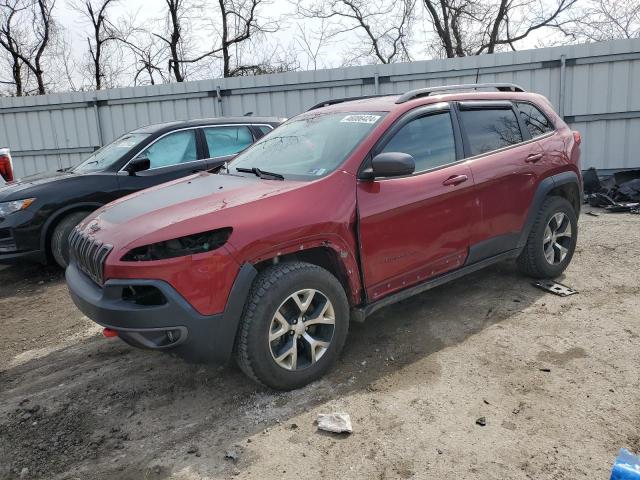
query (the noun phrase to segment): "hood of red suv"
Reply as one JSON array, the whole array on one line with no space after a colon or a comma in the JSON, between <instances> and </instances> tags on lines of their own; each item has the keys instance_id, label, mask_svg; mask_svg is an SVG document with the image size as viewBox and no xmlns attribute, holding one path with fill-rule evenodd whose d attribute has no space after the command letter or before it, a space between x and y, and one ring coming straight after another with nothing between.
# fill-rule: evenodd
<instances>
[{"instance_id":1,"label":"hood of red suv","mask_svg":"<svg viewBox=\"0 0 640 480\"><path fill-rule=\"evenodd\" d=\"M80 229L85 229L99 241L110 244L117 248L138 246L219 228L233 227L231 211L236 207L252 203L258 203L266 198L303 186L304 182L293 181L269 180L233 175L215 174L203 173L171 182L124 197L98 210L80 225Z\"/></svg>"}]
</instances>

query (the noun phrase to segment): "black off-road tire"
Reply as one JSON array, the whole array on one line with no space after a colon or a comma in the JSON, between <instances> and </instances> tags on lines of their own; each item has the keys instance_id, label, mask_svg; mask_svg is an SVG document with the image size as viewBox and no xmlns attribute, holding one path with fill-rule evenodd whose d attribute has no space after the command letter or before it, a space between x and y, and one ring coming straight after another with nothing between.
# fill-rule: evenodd
<instances>
[{"instance_id":1,"label":"black off-road tire","mask_svg":"<svg viewBox=\"0 0 640 480\"><path fill-rule=\"evenodd\" d=\"M65 216L56 226L52 234L50 243L51 253L55 261L60 267L64 269L68 266L69 260L69 249L68 240L72 230L91 212L85 211L78 211Z\"/></svg>"},{"instance_id":2,"label":"black off-road tire","mask_svg":"<svg viewBox=\"0 0 640 480\"><path fill-rule=\"evenodd\" d=\"M528 237L526 245L517 260L519 270L526 275L535 278L554 278L559 276L569 265L576 247L578 233L577 216L573 206L566 198L555 196L549 196L542 204ZM572 234L571 241L566 257L560 262L556 264L550 264L544 256L543 241L545 229L552 216L560 212L564 213L570 221Z\"/></svg>"},{"instance_id":3,"label":"black off-road tire","mask_svg":"<svg viewBox=\"0 0 640 480\"><path fill-rule=\"evenodd\" d=\"M336 277L326 270L318 266L302 262L284 262L270 267L259 273L254 282L245 306L234 349L234 355L237 363L243 372L253 380L273 389L286 391L299 388L323 376L335 363L344 345L348 331L350 310L346 294L341 284ZM287 370L276 363L271 353L268 339L273 317L283 301L296 292L306 288L319 290L332 304L335 314L335 325L331 342L325 353L314 363L300 370Z\"/></svg>"}]
</instances>

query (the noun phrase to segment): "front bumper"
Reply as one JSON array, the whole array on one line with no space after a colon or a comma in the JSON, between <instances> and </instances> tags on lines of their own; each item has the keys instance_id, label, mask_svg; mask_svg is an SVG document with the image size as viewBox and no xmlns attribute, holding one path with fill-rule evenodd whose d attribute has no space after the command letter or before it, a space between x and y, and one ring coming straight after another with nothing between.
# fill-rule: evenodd
<instances>
[{"instance_id":1,"label":"front bumper","mask_svg":"<svg viewBox=\"0 0 640 480\"><path fill-rule=\"evenodd\" d=\"M66 279L70 294L77 307L88 317L101 326L117 331L120 338L133 346L158 350L169 350L190 361L224 363L230 358L239 321L249 289L255 275L255 269L250 265L242 268L234 284L224 312L216 315L204 316L199 313L170 285L164 281L137 279L107 280L102 289L72 263L66 269ZM128 295L134 289L154 291L151 302Z\"/></svg>"},{"instance_id":2,"label":"front bumper","mask_svg":"<svg viewBox=\"0 0 640 480\"><path fill-rule=\"evenodd\" d=\"M45 252L38 250L34 250L30 251L22 251L0 252L0 264L13 264L18 263L24 261L41 263L45 263L47 259Z\"/></svg>"},{"instance_id":3,"label":"front bumper","mask_svg":"<svg viewBox=\"0 0 640 480\"><path fill-rule=\"evenodd\" d=\"M35 262L45 263L47 259L46 253L41 249L40 240L40 228L33 225L32 218L32 212L26 211L20 211L0 219L0 264L12 264L23 260Z\"/></svg>"}]
</instances>

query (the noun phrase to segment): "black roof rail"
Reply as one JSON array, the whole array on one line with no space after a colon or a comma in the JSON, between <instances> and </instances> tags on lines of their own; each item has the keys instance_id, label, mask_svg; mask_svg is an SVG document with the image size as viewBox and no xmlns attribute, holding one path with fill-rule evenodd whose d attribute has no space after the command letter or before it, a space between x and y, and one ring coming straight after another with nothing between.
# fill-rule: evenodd
<instances>
[{"instance_id":1,"label":"black roof rail","mask_svg":"<svg viewBox=\"0 0 640 480\"><path fill-rule=\"evenodd\" d=\"M455 90L476 90L484 88L494 88L499 91L504 92L525 92L524 88L512 83L481 83L477 84L471 84L449 85L423 88L410 91L403 94L396 100L395 104L400 104L416 98L428 96L433 93L436 93Z\"/></svg>"},{"instance_id":2,"label":"black roof rail","mask_svg":"<svg viewBox=\"0 0 640 480\"><path fill-rule=\"evenodd\" d=\"M307 111L309 111L328 106L345 102L366 99L394 95L392 94L376 94L378 95L373 95L359 96L349 97L334 99L327 100L319 103L309 108Z\"/></svg>"}]
</instances>

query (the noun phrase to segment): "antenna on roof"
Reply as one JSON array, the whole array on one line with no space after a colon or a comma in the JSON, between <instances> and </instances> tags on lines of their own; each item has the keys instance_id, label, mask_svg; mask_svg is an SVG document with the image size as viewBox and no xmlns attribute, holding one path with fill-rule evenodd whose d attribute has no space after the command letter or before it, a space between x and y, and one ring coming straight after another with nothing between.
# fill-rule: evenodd
<instances>
[{"instance_id":1,"label":"antenna on roof","mask_svg":"<svg viewBox=\"0 0 640 480\"><path fill-rule=\"evenodd\" d=\"M254 112L250 111L252 112L248 112L244 114L245 117L249 117L253 115Z\"/></svg>"}]
</instances>

